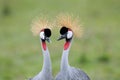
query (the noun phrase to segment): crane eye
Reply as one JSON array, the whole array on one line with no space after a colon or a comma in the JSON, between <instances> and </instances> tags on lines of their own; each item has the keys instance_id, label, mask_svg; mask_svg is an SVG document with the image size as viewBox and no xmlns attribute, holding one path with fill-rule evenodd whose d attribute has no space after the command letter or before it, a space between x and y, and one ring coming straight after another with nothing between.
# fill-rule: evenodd
<instances>
[{"instance_id":1,"label":"crane eye","mask_svg":"<svg viewBox=\"0 0 120 80\"><path fill-rule=\"evenodd\" d=\"M68 32L68 27L67 29L64 25L60 30L60 34L62 34L62 35Z\"/></svg>"},{"instance_id":2,"label":"crane eye","mask_svg":"<svg viewBox=\"0 0 120 80\"><path fill-rule=\"evenodd\" d=\"M44 32L46 37L50 37L51 35L51 30L47 28L44 30Z\"/></svg>"}]
</instances>

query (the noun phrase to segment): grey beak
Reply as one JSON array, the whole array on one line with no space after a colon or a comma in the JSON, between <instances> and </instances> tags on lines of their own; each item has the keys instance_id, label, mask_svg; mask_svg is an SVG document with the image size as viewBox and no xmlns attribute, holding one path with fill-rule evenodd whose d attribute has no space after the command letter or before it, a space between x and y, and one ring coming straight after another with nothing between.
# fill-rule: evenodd
<instances>
[{"instance_id":1,"label":"grey beak","mask_svg":"<svg viewBox=\"0 0 120 80\"><path fill-rule=\"evenodd\" d=\"M58 41L63 39L66 38L66 33L65 35L61 35L57 40Z\"/></svg>"},{"instance_id":2,"label":"grey beak","mask_svg":"<svg viewBox=\"0 0 120 80\"><path fill-rule=\"evenodd\" d=\"M47 42L50 43L51 43L51 41L49 37L46 37Z\"/></svg>"}]
</instances>

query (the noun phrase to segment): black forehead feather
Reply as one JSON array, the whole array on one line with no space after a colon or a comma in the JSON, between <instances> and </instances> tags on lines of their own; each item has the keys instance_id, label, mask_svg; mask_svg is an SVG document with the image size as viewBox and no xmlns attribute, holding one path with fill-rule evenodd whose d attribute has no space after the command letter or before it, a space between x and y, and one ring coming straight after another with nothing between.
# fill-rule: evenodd
<instances>
[{"instance_id":1,"label":"black forehead feather","mask_svg":"<svg viewBox=\"0 0 120 80\"><path fill-rule=\"evenodd\" d=\"M64 26L60 29L60 34L62 34L62 35L68 32L68 28Z\"/></svg>"},{"instance_id":2,"label":"black forehead feather","mask_svg":"<svg viewBox=\"0 0 120 80\"><path fill-rule=\"evenodd\" d=\"M47 28L45 30L44 28L45 35L46 37L50 37L51 35L51 30Z\"/></svg>"}]
</instances>

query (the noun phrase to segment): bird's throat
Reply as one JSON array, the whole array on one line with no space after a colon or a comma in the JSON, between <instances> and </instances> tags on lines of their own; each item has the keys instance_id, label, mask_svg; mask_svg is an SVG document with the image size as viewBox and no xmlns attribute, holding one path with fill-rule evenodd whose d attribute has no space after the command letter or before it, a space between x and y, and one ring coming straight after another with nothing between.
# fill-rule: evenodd
<instances>
[{"instance_id":1,"label":"bird's throat","mask_svg":"<svg viewBox=\"0 0 120 80\"><path fill-rule=\"evenodd\" d=\"M67 50L68 49L70 45L70 41L66 41L66 43L64 45L64 50Z\"/></svg>"},{"instance_id":2,"label":"bird's throat","mask_svg":"<svg viewBox=\"0 0 120 80\"><path fill-rule=\"evenodd\" d=\"M46 42L44 41L42 41L42 46L45 51L46 49Z\"/></svg>"}]
</instances>

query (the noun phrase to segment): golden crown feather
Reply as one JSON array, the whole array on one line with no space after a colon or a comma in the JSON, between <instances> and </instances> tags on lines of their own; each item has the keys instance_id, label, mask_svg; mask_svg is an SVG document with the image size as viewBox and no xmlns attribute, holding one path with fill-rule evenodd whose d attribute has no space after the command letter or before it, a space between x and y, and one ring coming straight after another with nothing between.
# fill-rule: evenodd
<instances>
[{"instance_id":1,"label":"golden crown feather","mask_svg":"<svg viewBox=\"0 0 120 80\"><path fill-rule=\"evenodd\" d=\"M79 18L78 17L76 18L73 17L73 15L67 14L59 14L57 17L57 22L59 26L58 27L62 28L64 26L71 29L76 37L80 38L81 37L83 33L83 29L81 25L80 23L79 25Z\"/></svg>"},{"instance_id":2,"label":"golden crown feather","mask_svg":"<svg viewBox=\"0 0 120 80\"><path fill-rule=\"evenodd\" d=\"M32 20L32 25L31 30L34 36L40 35L39 34L42 29L43 29L47 28L52 29L53 25L45 18L40 18L38 19L37 19L33 21Z\"/></svg>"}]
</instances>

